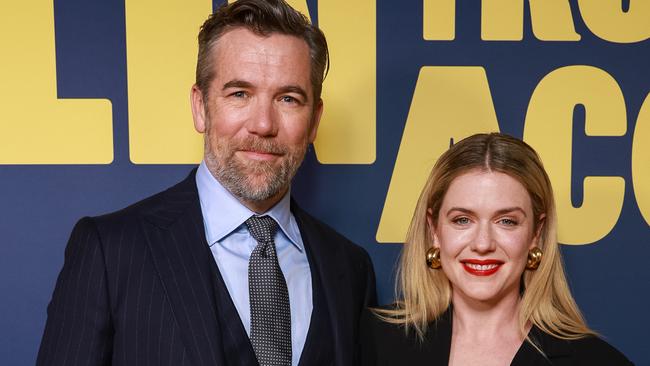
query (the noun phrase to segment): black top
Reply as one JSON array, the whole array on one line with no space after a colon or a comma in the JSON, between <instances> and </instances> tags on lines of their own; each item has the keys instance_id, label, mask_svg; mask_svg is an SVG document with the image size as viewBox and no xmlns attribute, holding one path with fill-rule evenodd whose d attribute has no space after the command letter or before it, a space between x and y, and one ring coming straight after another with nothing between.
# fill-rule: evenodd
<instances>
[{"instance_id":1,"label":"black top","mask_svg":"<svg viewBox=\"0 0 650 366\"><path fill-rule=\"evenodd\" d=\"M430 324L424 338L421 342L413 331L407 335L402 326L388 323L380 320L370 311L366 311L361 320L361 353L362 365L367 366L410 365L448 365L451 344L452 324L451 310L449 310L436 321ZM630 361L621 353L602 339L592 336L576 340L563 340L550 335L533 326L528 336L544 351L544 356L528 342L524 341L513 358L511 365L524 365L528 366L541 365L633 365Z\"/></svg>"}]
</instances>

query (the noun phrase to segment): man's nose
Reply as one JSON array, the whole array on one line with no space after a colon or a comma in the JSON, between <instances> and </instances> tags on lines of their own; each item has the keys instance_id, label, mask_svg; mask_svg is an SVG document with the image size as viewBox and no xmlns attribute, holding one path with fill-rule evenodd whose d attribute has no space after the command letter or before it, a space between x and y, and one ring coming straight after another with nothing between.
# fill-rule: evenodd
<instances>
[{"instance_id":1,"label":"man's nose","mask_svg":"<svg viewBox=\"0 0 650 366\"><path fill-rule=\"evenodd\" d=\"M277 123L277 111L276 111L272 100L268 100L258 99L255 104L251 107L252 109L249 120L247 124L247 129L249 133L264 137L275 136L277 133L278 124Z\"/></svg>"},{"instance_id":2,"label":"man's nose","mask_svg":"<svg viewBox=\"0 0 650 366\"><path fill-rule=\"evenodd\" d=\"M477 227L477 232L471 244L471 248L475 253L483 254L491 252L496 249L496 245L495 236L493 232L493 228L491 227L490 223L482 223Z\"/></svg>"}]
</instances>

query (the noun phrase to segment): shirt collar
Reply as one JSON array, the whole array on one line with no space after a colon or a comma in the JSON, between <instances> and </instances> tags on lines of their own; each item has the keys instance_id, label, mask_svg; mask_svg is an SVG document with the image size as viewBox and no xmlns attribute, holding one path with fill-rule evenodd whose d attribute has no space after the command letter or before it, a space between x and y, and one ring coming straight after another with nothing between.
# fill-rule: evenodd
<instances>
[{"instance_id":1,"label":"shirt collar","mask_svg":"<svg viewBox=\"0 0 650 366\"><path fill-rule=\"evenodd\" d=\"M203 160L199 166L196 175L196 181L203 217L207 242L211 246L220 241L242 225L250 217L257 214L245 206L222 185L209 171ZM294 246L301 251L304 250L296 222L290 211L290 192L288 191L276 205L266 212L258 216L268 215L273 218L278 224L281 230Z\"/></svg>"}]
</instances>

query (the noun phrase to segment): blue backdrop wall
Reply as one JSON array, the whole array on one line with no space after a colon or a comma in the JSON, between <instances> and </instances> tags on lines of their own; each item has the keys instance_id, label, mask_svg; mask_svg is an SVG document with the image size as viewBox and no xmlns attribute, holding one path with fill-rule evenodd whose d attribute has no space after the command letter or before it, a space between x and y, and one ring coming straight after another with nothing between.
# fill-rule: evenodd
<instances>
[{"instance_id":1,"label":"blue backdrop wall","mask_svg":"<svg viewBox=\"0 0 650 366\"><path fill-rule=\"evenodd\" d=\"M650 365L646 336L650 321L650 272L646 269L650 251L650 43L650 3L644 0L562 1L485 0L479 1L304 0L291 2L323 27L332 47L332 71L325 84L325 114L319 137L294 181L293 194L303 207L367 249L374 261L381 303L391 301L395 263L417 194L433 162L452 140L480 131L499 130L527 140L540 152L555 186L558 201L562 248L571 288L590 325L639 365ZM188 101L199 24L219 2L195 1L44 0L26 3L3 1L0 12L0 217L0 365L33 365L46 318L46 308L63 260L63 251L72 226L80 217L111 212L163 189L184 178L200 158L200 137L193 132Z\"/></svg>"}]
</instances>

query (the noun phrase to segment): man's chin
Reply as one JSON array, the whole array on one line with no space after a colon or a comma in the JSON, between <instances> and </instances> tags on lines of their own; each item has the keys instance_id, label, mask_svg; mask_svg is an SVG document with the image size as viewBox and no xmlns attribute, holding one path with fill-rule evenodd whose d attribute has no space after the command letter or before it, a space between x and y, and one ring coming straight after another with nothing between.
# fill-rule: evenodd
<instances>
[{"instance_id":1,"label":"man's chin","mask_svg":"<svg viewBox=\"0 0 650 366\"><path fill-rule=\"evenodd\" d=\"M287 190L277 190L275 189L271 190L266 187L250 187L250 186L241 190L239 196L240 199L253 203L257 203L266 202L275 198L280 198L280 193Z\"/></svg>"},{"instance_id":2,"label":"man's chin","mask_svg":"<svg viewBox=\"0 0 650 366\"><path fill-rule=\"evenodd\" d=\"M239 179L230 182L233 186L226 188L232 188L231 191L244 200L252 202L265 201L279 195L280 193L285 192L287 188L287 184L278 183L280 178L275 175L269 175L268 172L252 172L250 171L243 175L240 175Z\"/></svg>"}]
</instances>

